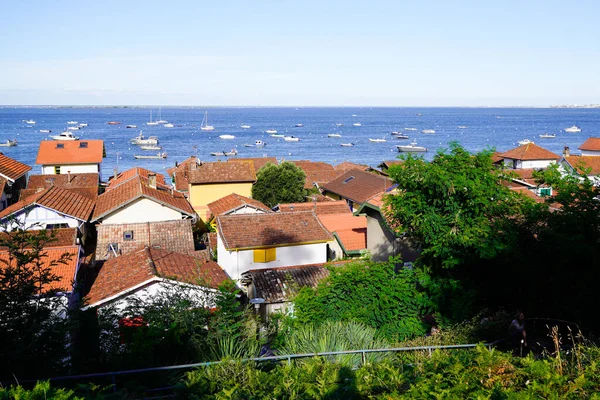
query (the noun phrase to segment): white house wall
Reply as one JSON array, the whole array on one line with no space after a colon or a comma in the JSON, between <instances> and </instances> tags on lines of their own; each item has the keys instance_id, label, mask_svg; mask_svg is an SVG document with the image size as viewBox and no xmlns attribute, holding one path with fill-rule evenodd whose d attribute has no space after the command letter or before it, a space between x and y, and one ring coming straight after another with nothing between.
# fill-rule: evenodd
<instances>
[{"instance_id":1,"label":"white house wall","mask_svg":"<svg viewBox=\"0 0 600 400\"><path fill-rule=\"evenodd\" d=\"M55 211L40 206L36 206L26 212L21 211L15 215L13 215L16 221L25 229L44 229L49 224L66 224L71 228L77 228L81 225L81 221L71 217L60 214ZM4 226L0 226L0 231L12 231L15 227L20 225L14 223Z\"/></svg>"},{"instance_id":2,"label":"white house wall","mask_svg":"<svg viewBox=\"0 0 600 400\"><path fill-rule=\"evenodd\" d=\"M60 166L60 171L62 175L67 174L69 170L71 174L88 173L100 173L99 164L95 163L96 164L86 164L66 165L62 165L58 164L54 165L42 165L42 174L47 175L55 175L55 166Z\"/></svg>"},{"instance_id":3,"label":"white house wall","mask_svg":"<svg viewBox=\"0 0 600 400\"><path fill-rule=\"evenodd\" d=\"M114 224L135 223L156 222L178 220L182 219L182 214L178 211L169 208L149 199L142 198L135 201L102 219L102 224Z\"/></svg>"},{"instance_id":4,"label":"white house wall","mask_svg":"<svg viewBox=\"0 0 600 400\"><path fill-rule=\"evenodd\" d=\"M527 161L508 159L504 159L504 163L508 168L521 169L541 169L546 168L551 165L555 163L555 160L527 160Z\"/></svg>"},{"instance_id":5,"label":"white house wall","mask_svg":"<svg viewBox=\"0 0 600 400\"><path fill-rule=\"evenodd\" d=\"M600 156L600 151L599 151L581 150L581 155L584 156Z\"/></svg>"}]
</instances>

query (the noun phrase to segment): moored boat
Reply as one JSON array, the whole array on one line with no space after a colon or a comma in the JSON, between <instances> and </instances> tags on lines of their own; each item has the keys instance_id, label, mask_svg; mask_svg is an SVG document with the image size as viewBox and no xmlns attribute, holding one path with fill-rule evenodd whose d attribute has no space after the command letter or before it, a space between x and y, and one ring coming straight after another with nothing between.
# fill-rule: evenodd
<instances>
[{"instance_id":1,"label":"moored boat","mask_svg":"<svg viewBox=\"0 0 600 400\"><path fill-rule=\"evenodd\" d=\"M230 140L235 139L235 136L234 135L224 134L225 135L220 135L219 138L225 140Z\"/></svg>"},{"instance_id":2,"label":"moored boat","mask_svg":"<svg viewBox=\"0 0 600 400\"><path fill-rule=\"evenodd\" d=\"M66 131L56 135L50 136L53 140L64 141L68 141L79 140L79 137L72 135L74 134L70 131Z\"/></svg>"},{"instance_id":3,"label":"moored boat","mask_svg":"<svg viewBox=\"0 0 600 400\"><path fill-rule=\"evenodd\" d=\"M421 131L421 133L426 134L434 134L436 131L432 129L425 129Z\"/></svg>"},{"instance_id":4,"label":"moored boat","mask_svg":"<svg viewBox=\"0 0 600 400\"><path fill-rule=\"evenodd\" d=\"M396 146L399 152L427 152L427 148L426 148L422 146L417 146L417 144L415 140L408 145L400 145Z\"/></svg>"},{"instance_id":5,"label":"moored boat","mask_svg":"<svg viewBox=\"0 0 600 400\"><path fill-rule=\"evenodd\" d=\"M137 128L137 125L126 125L126 128Z\"/></svg>"},{"instance_id":6,"label":"moored boat","mask_svg":"<svg viewBox=\"0 0 600 400\"><path fill-rule=\"evenodd\" d=\"M149 136L148 138L144 137L144 136L141 130L140 133L134 138L130 139L130 143L136 145L156 145L160 142L156 136Z\"/></svg>"},{"instance_id":7,"label":"moored boat","mask_svg":"<svg viewBox=\"0 0 600 400\"><path fill-rule=\"evenodd\" d=\"M170 123L165 123L163 126L166 128L173 128L174 126L174 124Z\"/></svg>"},{"instance_id":8,"label":"moored boat","mask_svg":"<svg viewBox=\"0 0 600 400\"><path fill-rule=\"evenodd\" d=\"M409 127L405 127L404 130L411 131L417 131L417 128Z\"/></svg>"},{"instance_id":9,"label":"moored boat","mask_svg":"<svg viewBox=\"0 0 600 400\"><path fill-rule=\"evenodd\" d=\"M545 134L540 134L539 137L542 138L555 138L556 136L556 134L552 134L544 133Z\"/></svg>"},{"instance_id":10,"label":"moored boat","mask_svg":"<svg viewBox=\"0 0 600 400\"><path fill-rule=\"evenodd\" d=\"M300 138L293 136L285 136L284 139L284 141L289 142L296 142L300 141Z\"/></svg>"},{"instance_id":11,"label":"moored boat","mask_svg":"<svg viewBox=\"0 0 600 400\"><path fill-rule=\"evenodd\" d=\"M18 143L16 139L11 140L9 139L4 142L0 142L0 147L10 147L17 146Z\"/></svg>"},{"instance_id":12,"label":"moored boat","mask_svg":"<svg viewBox=\"0 0 600 400\"><path fill-rule=\"evenodd\" d=\"M534 142L528 139L525 139L520 141L517 143L520 145L534 144Z\"/></svg>"},{"instance_id":13,"label":"moored boat","mask_svg":"<svg viewBox=\"0 0 600 400\"><path fill-rule=\"evenodd\" d=\"M121 124L121 122L115 121L111 121L107 122L107 124L112 125L117 125Z\"/></svg>"},{"instance_id":14,"label":"moored boat","mask_svg":"<svg viewBox=\"0 0 600 400\"><path fill-rule=\"evenodd\" d=\"M403 134L400 133L393 136L397 138L398 139L409 139L409 136L404 134Z\"/></svg>"},{"instance_id":15,"label":"moored boat","mask_svg":"<svg viewBox=\"0 0 600 400\"><path fill-rule=\"evenodd\" d=\"M258 147L262 147L266 146L266 143L260 140L256 140L254 146Z\"/></svg>"},{"instance_id":16,"label":"moored boat","mask_svg":"<svg viewBox=\"0 0 600 400\"><path fill-rule=\"evenodd\" d=\"M206 112L205 110L205 114L202 121L200 129L203 131L212 131L215 129L214 126L208 124L207 110Z\"/></svg>"},{"instance_id":17,"label":"moored boat","mask_svg":"<svg viewBox=\"0 0 600 400\"><path fill-rule=\"evenodd\" d=\"M51 133L52 131L47 129L43 129L38 132L42 133Z\"/></svg>"},{"instance_id":18,"label":"moored boat","mask_svg":"<svg viewBox=\"0 0 600 400\"><path fill-rule=\"evenodd\" d=\"M137 159L163 159L167 158L167 153L165 152L160 153L160 152L155 155L134 155L134 158Z\"/></svg>"},{"instance_id":19,"label":"moored boat","mask_svg":"<svg viewBox=\"0 0 600 400\"><path fill-rule=\"evenodd\" d=\"M78 123L77 121L67 121L67 124L72 125L74 125Z\"/></svg>"},{"instance_id":20,"label":"moored boat","mask_svg":"<svg viewBox=\"0 0 600 400\"><path fill-rule=\"evenodd\" d=\"M269 129L265 131L265 133L270 134L277 134L277 130L273 129Z\"/></svg>"},{"instance_id":21,"label":"moored boat","mask_svg":"<svg viewBox=\"0 0 600 400\"><path fill-rule=\"evenodd\" d=\"M354 143L341 143L340 145L343 147L353 147L354 145Z\"/></svg>"},{"instance_id":22,"label":"moored boat","mask_svg":"<svg viewBox=\"0 0 600 400\"><path fill-rule=\"evenodd\" d=\"M158 151L162 150L162 147L154 144L143 144L138 147L142 150L149 151L151 150Z\"/></svg>"},{"instance_id":23,"label":"moored boat","mask_svg":"<svg viewBox=\"0 0 600 400\"><path fill-rule=\"evenodd\" d=\"M240 126L240 128L245 129L250 129L251 127L250 125L244 124Z\"/></svg>"},{"instance_id":24,"label":"moored boat","mask_svg":"<svg viewBox=\"0 0 600 400\"><path fill-rule=\"evenodd\" d=\"M295 124L294 127L301 127L305 126L301 123L297 123L299 124Z\"/></svg>"},{"instance_id":25,"label":"moored boat","mask_svg":"<svg viewBox=\"0 0 600 400\"><path fill-rule=\"evenodd\" d=\"M354 125L352 126L359 127L363 125L359 122L355 123L352 124Z\"/></svg>"},{"instance_id":26,"label":"moored boat","mask_svg":"<svg viewBox=\"0 0 600 400\"><path fill-rule=\"evenodd\" d=\"M371 142L382 143L386 142L386 139L380 138L369 138L370 143Z\"/></svg>"},{"instance_id":27,"label":"moored boat","mask_svg":"<svg viewBox=\"0 0 600 400\"><path fill-rule=\"evenodd\" d=\"M341 137L341 134L335 133L331 134L327 134L327 137L337 138Z\"/></svg>"},{"instance_id":28,"label":"moored boat","mask_svg":"<svg viewBox=\"0 0 600 400\"><path fill-rule=\"evenodd\" d=\"M581 132L581 128L576 125L574 125L568 128L564 129L565 132L572 133L576 133Z\"/></svg>"},{"instance_id":29,"label":"moored boat","mask_svg":"<svg viewBox=\"0 0 600 400\"><path fill-rule=\"evenodd\" d=\"M34 120L29 119L31 120L25 120L23 121L25 124L32 125L36 124L36 121Z\"/></svg>"}]
</instances>

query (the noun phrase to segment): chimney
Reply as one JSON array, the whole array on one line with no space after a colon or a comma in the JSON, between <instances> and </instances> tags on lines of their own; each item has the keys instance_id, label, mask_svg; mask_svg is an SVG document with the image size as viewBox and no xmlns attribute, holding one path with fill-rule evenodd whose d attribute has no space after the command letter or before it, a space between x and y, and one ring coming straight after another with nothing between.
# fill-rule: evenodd
<instances>
[{"instance_id":1,"label":"chimney","mask_svg":"<svg viewBox=\"0 0 600 400\"><path fill-rule=\"evenodd\" d=\"M157 186L156 175L155 173L152 173L148 174L148 184L150 188L156 189Z\"/></svg>"},{"instance_id":2,"label":"chimney","mask_svg":"<svg viewBox=\"0 0 600 400\"><path fill-rule=\"evenodd\" d=\"M565 157L569 157L570 155L570 150L568 146L565 146L563 152L563 156Z\"/></svg>"},{"instance_id":3,"label":"chimney","mask_svg":"<svg viewBox=\"0 0 600 400\"><path fill-rule=\"evenodd\" d=\"M117 168L114 168L114 178L113 178L115 181L118 177L118 172Z\"/></svg>"},{"instance_id":4,"label":"chimney","mask_svg":"<svg viewBox=\"0 0 600 400\"><path fill-rule=\"evenodd\" d=\"M70 184L71 182L71 173L69 169L67 172L67 183Z\"/></svg>"}]
</instances>

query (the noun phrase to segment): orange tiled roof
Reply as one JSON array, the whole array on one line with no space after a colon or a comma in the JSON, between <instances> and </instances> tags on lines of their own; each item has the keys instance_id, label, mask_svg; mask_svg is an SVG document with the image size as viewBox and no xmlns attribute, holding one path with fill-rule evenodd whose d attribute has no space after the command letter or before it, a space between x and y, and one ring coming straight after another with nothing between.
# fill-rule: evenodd
<instances>
[{"instance_id":1,"label":"orange tiled roof","mask_svg":"<svg viewBox=\"0 0 600 400\"><path fill-rule=\"evenodd\" d=\"M248 206L261 210L265 212L271 212L271 209L269 208L261 202L247 197L233 193L213 202L208 204L207 206L213 216L218 216L243 207Z\"/></svg>"},{"instance_id":2,"label":"orange tiled roof","mask_svg":"<svg viewBox=\"0 0 600 400\"><path fill-rule=\"evenodd\" d=\"M254 214L222 215L217 217L217 230L227 250L266 247L332 241L333 237L323 226L312 211L306 212L276 213Z\"/></svg>"},{"instance_id":3,"label":"orange tiled roof","mask_svg":"<svg viewBox=\"0 0 600 400\"><path fill-rule=\"evenodd\" d=\"M336 234L345 250L350 251L357 251L366 249L367 245L367 224L366 217L362 216L355 216L350 213L344 213L342 214L333 214L319 215L319 219L326 228L331 232Z\"/></svg>"},{"instance_id":4,"label":"orange tiled roof","mask_svg":"<svg viewBox=\"0 0 600 400\"><path fill-rule=\"evenodd\" d=\"M583 144L578 147L579 150L590 151L600 151L600 138L593 137L589 137Z\"/></svg>"},{"instance_id":5,"label":"orange tiled roof","mask_svg":"<svg viewBox=\"0 0 600 400\"><path fill-rule=\"evenodd\" d=\"M190 171L193 165L197 165L198 160L197 160L196 156L191 156L174 167L167 169L167 173L174 178L175 184L175 189L181 192L187 192L189 183L188 180Z\"/></svg>"},{"instance_id":6,"label":"orange tiled roof","mask_svg":"<svg viewBox=\"0 0 600 400\"><path fill-rule=\"evenodd\" d=\"M294 161L290 161L300 168L306 172L310 171L334 170L333 165L323 162L318 162L307 160L298 160Z\"/></svg>"},{"instance_id":7,"label":"orange tiled roof","mask_svg":"<svg viewBox=\"0 0 600 400\"><path fill-rule=\"evenodd\" d=\"M77 244L77 228L58 228L52 230L54 236L54 240L50 242L45 243L44 248L59 247L72 246ZM15 235L16 231L12 231L10 232L0 232L0 240L10 240L11 236ZM26 232L27 236L31 235L35 235L42 231L36 230L30 230ZM0 246L0 250L8 250L7 246Z\"/></svg>"},{"instance_id":8,"label":"orange tiled roof","mask_svg":"<svg viewBox=\"0 0 600 400\"><path fill-rule=\"evenodd\" d=\"M27 189L21 190L21 198L25 198L42 190L54 186L64 189L77 191L77 193L95 200L98 195L99 173L76 173L78 174L44 175L31 175L28 180Z\"/></svg>"},{"instance_id":9,"label":"orange tiled roof","mask_svg":"<svg viewBox=\"0 0 600 400\"><path fill-rule=\"evenodd\" d=\"M203 164L191 169L189 175L188 180L190 184L204 184L223 183L246 182L256 182L256 176L253 163L247 162L211 162Z\"/></svg>"},{"instance_id":10,"label":"orange tiled roof","mask_svg":"<svg viewBox=\"0 0 600 400\"><path fill-rule=\"evenodd\" d=\"M98 197L92 221L95 222L111 213L140 198L148 198L189 216L193 216L194 212L190 204L181 193L162 188L158 186L156 189L150 187L147 179L137 175L107 191Z\"/></svg>"},{"instance_id":11,"label":"orange tiled roof","mask_svg":"<svg viewBox=\"0 0 600 400\"><path fill-rule=\"evenodd\" d=\"M95 306L108 300L113 297L127 294L130 289L153 278L159 277L213 288L217 288L224 281L228 278L227 274L222 270L216 262L197 258L191 255L154 248L144 247L136 251L105 261L86 298L91 306Z\"/></svg>"},{"instance_id":12,"label":"orange tiled roof","mask_svg":"<svg viewBox=\"0 0 600 400\"><path fill-rule=\"evenodd\" d=\"M590 169L589 175L600 175L600 157L596 156L580 156L570 155L572 156L562 158L573 168L576 169L576 173L582 173L584 169Z\"/></svg>"},{"instance_id":13,"label":"orange tiled roof","mask_svg":"<svg viewBox=\"0 0 600 400\"><path fill-rule=\"evenodd\" d=\"M7 156L0 152L0 175L13 182L31 170L31 167L27 165L13 159Z\"/></svg>"},{"instance_id":14,"label":"orange tiled roof","mask_svg":"<svg viewBox=\"0 0 600 400\"><path fill-rule=\"evenodd\" d=\"M362 164L351 163L351 162L346 161L334 166L334 169L339 170L341 170L345 172L349 170L357 169L362 171L366 171L370 169L370 167L366 165Z\"/></svg>"},{"instance_id":15,"label":"orange tiled roof","mask_svg":"<svg viewBox=\"0 0 600 400\"><path fill-rule=\"evenodd\" d=\"M354 169L347 172L330 182L322 186L322 190L334 193L346 199L348 199L356 203L362 203L367 201L375 195L382 193L391 187L393 183L390 179L384 176L362 171Z\"/></svg>"},{"instance_id":16,"label":"orange tiled roof","mask_svg":"<svg viewBox=\"0 0 600 400\"><path fill-rule=\"evenodd\" d=\"M403 164L405 162L402 160L385 160L387 161L383 161L379 166L381 168L389 169L389 167Z\"/></svg>"},{"instance_id":17,"label":"orange tiled roof","mask_svg":"<svg viewBox=\"0 0 600 400\"><path fill-rule=\"evenodd\" d=\"M87 221L91 214L95 204L94 200L79 194L75 191L67 190L54 186L23 199L12 205L0 212L0 218L4 218L21 210L30 206L39 205L67 215L83 221Z\"/></svg>"},{"instance_id":18,"label":"orange tiled roof","mask_svg":"<svg viewBox=\"0 0 600 400\"><path fill-rule=\"evenodd\" d=\"M104 144L103 140L86 140L64 141L57 141L48 140L41 141L36 161L36 164L47 165L62 164L60 165L77 164L101 164L104 153Z\"/></svg>"},{"instance_id":19,"label":"orange tiled roof","mask_svg":"<svg viewBox=\"0 0 600 400\"><path fill-rule=\"evenodd\" d=\"M113 177L109 178L107 189L107 191L130 179L136 176L140 176L147 179L150 174L155 174L156 176L157 184L161 185L166 186L164 175L139 167L135 167L117 174L116 178Z\"/></svg>"},{"instance_id":20,"label":"orange tiled roof","mask_svg":"<svg viewBox=\"0 0 600 400\"><path fill-rule=\"evenodd\" d=\"M503 159L512 159L525 161L530 160L557 160L561 158L560 156L533 143L529 143L510 150L500 155Z\"/></svg>"},{"instance_id":21,"label":"orange tiled roof","mask_svg":"<svg viewBox=\"0 0 600 400\"><path fill-rule=\"evenodd\" d=\"M344 172L340 170L330 169L332 170L305 170L305 183L304 188L309 189L313 188L315 183L320 186L329 182L333 180L343 174Z\"/></svg>"},{"instance_id":22,"label":"orange tiled roof","mask_svg":"<svg viewBox=\"0 0 600 400\"><path fill-rule=\"evenodd\" d=\"M75 280L78 264L79 266L79 257L80 247L76 245L71 246L44 248L43 252L44 256L40 260L42 264L42 268L50 268L52 273L58 277L56 281L43 285L40 292L44 293L51 291L60 291L71 292L73 289L73 284ZM13 266L16 266L14 260L10 260L9 251L3 250L0 253L0 268L4 268L7 262ZM69 254L71 258L62 263L57 263L64 254Z\"/></svg>"},{"instance_id":23,"label":"orange tiled roof","mask_svg":"<svg viewBox=\"0 0 600 400\"><path fill-rule=\"evenodd\" d=\"M294 203L279 204L278 207L280 212L314 211L318 216L326 214L337 214L346 213L351 215L352 213L346 201L344 200L337 200L339 201L316 202Z\"/></svg>"},{"instance_id":24,"label":"orange tiled roof","mask_svg":"<svg viewBox=\"0 0 600 400\"><path fill-rule=\"evenodd\" d=\"M247 158L239 158L235 157L237 158L230 158L226 161L231 162L241 162L248 161L252 162L255 171L257 172L268 163L270 163L276 165L278 164L277 159L274 157L269 157Z\"/></svg>"}]
</instances>

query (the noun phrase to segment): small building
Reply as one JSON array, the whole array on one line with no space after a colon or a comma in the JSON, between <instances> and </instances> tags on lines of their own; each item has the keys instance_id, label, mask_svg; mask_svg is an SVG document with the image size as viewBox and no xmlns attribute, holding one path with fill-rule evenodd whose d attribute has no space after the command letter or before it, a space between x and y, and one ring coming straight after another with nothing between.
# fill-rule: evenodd
<instances>
[{"instance_id":1,"label":"small building","mask_svg":"<svg viewBox=\"0 0 600 400\"><path fill-rule=\"evenodd\" d=\"M327 262L328 247L334 239L312 211L304 212L252 214L222 215L217 217L217 249L218 263L228 274L233 280L239 280L244 272L255 269L263 269L322 263Z\"/></svg>"},{"instance_id":2,"label":"small building","mask_svg":"<svg viewBox=\"0 0 600 400\"><path fill-rule=\"evenodd\" d=\"M164 189L170 189L170 185L166 184L164 175L160 174L144 168L139 167L135 167L122 172L117 172L112 176L109 179L106 186L106 190L109 190L118 186L123 183L128 181L133 178L140 176L146 180L150 179L151 175L155 177L156 185L161 187Z\"/></svg>"},{"instance_id":3,"label":"small building","mask_svg":"<svg viewBox=\"0 0 600 400\"><path fill-rule=\"evenodd\" d=\"M0 200L0 211L19 200L20 196L20 191L26 187L27 181L27 174L31 169L31 167L7 156L0 152L0 191L1 195Z\"/></svg>"},{"instance_id":4,"label":"small building","mask_svg":"<svg viewBox=\"0 0 600 400\"><path fill-rule=\"evenodd\" d=\"M550 164L554 164L562 157L533 143L529 143L503 153L499 156L504 160L505 167L515 169L531 168L538 169L547 168Z\"/></svg>"},{"instance_id":5,"label":"small building","mask_svg":"<svg viewBox=\"0 0 600 400\"><path fill-rule=\"evenodd\" d=\"M364 203L376 195L386 192L394 187L394 183L388 177L356 169L352 169L337 178L321 187L324 194L336 200L345 200L350 208L355 211Z\"/></svg>"},{"instance_id":6,"label":"small building","mask_svg":"<svg viewBox=\"0 0 600 400\"><path fill-rule=\"evenodd\" d=\"M90 140L58 141L47 140L40 142L36 163L41 166L43 175L57 175L64 174L95 173L100 175L101 171L100 166L105 153L103 140Z\"/></svg>"},{"instance_id":7,"label":"small building","mask_svg":"<svg viewBox=\"0 0 600 400\"><path fill-rule=\"evenodd\" d=\"M569 155L561 158L559 164L564 171L572 175L578 176L584 173L596 183L600 183L600 157L596 155Z\"/></svg>"},{"instance_id":8,"label":"small building","mask_svg":"<svg viewBox=\"0 0 600 400\"><path fill-rule=\"evenodd\" d=\"M216 262L197 258L191 255L174 252L167 249L159 249L146 246L137 250L103 262L98 272L97 276L85 298L86 304L83 309L96 307L101 308L113 304L118 311L124 309L134 297L142 300L174 290L179 290L183 287L190 289L199 301L203 301L206 308L214 307L214 294L218 288L228 277Z\"/></svg>"},{"instance_id":9,"label":"small building","mask_svg":"<svg viewBox=\"0 0 600 400\"><path fill-rule=\"evenodd\" d=\"M79 194L89 198L95 201L98 196L99 184L99 175L96 173L90 173L70 174L69 173L62 175L31 175L28 180L27 187L21 191L22 199L54 186L64 189L74 191Z\"/></svg>"},{"instance_id":10,"label":"small building","mask_svg":"<svg viewBox=\"0 0 600 400\"><path fill-rule=\"evenodd\" d=\"M253 162L212 162L194 166L193 164L188 176L189 187L188 191L189 195L189 200L193 208L202 220L206 222L210 216L210 211L208 205L228 195L235 193L246 197L250 197L253 183L256 181L256 177Z\"/></svg>"},{"instance_id":11,"label":"small building","mask_svg":"<svg viewBox=\"0 0 600 400\"><path fill-rule=\"evenodd\" d=\"M241 214L264 213L268 213L273 211L261 202L248 197L233 193L206 205L211 215L207 222L215 226L216 222L215 217L222 215Z\"/></svg>"},{"instance_id":12,"label":"small building","mask_svg":"<svg viewBox=\"0 0 600 400\"><path fill-rule=\"evenodd\" d=\"M577 148L582 151L581 155L584 156L600 156L600 138L592 137L590 137L581 145Z\"/></svg>"},{"instance_id":13,"label":"small building","mask_svg":"<svg viewBox=\"0 0 600 400\"><path fill-rule=\"evenodd\" d=\"M329 249L328 259L334 260L338 260L346 258L359 257L363 256L367 250L367 221L365 216L359 215L354 215L348 211L340 214L327 214L317 215L320 221L336 240L330 244Z\"/></svg>"}]
</instances>

